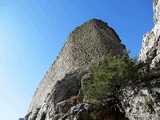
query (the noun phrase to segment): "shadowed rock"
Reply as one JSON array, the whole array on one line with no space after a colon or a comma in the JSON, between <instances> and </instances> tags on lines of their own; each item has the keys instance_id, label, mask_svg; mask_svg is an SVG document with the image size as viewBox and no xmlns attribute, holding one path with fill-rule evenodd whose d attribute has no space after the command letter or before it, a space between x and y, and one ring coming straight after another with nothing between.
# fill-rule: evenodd
<instances>
[{"instance_id":1,"label":"shadowed rock","mask_svg":"<svg viewBox=\"0 0 160 120\"><path fill-rule=\"evenodd\" d=\"M31 113L30 116L33 116L33 113L37 113L37 108L42 108L43 104L47 98L47 95L51 94L51 92L57 83L62 81L66 74L71 73L74 71L80 71L88 69L92 64L97 64L102 60L103 60L105 53L110 51L115 55L122 55L125 49L125 46L121 44L121 41L115 31L111 28L104 22L100 20L94 19L88 21L82 25L78 27L72 32L70 34L66 41L64 46L59 54L57 58L48 71L42 80L37 89L33 97L32 101L28 110L28 114ZM58 102L65 100L62 97L59 92L56 97L56 94L52 97L59 98ZM57 103L56 100L58 99L54 99L53 101L54 105ZM61 92L66 92L65 89Z\"/></svg>"}]
</instances>

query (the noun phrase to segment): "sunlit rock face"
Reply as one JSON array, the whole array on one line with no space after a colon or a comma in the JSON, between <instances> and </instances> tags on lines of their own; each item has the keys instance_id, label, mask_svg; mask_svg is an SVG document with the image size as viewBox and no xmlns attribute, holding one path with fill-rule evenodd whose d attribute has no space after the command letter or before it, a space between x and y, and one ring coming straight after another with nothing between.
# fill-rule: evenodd
<instances>
[{"instance_id":1,"label":"sunlit rock face","mask_svg":"<svg viewBox=\"0 0 160 120\"><path fill-rule=\"evenodd\" d=\"M88 21L82 25L78 27L72 32L70 34L66 41L64 46L59 54L57 58L48 71L41 82L36 91L34 95L30 106L28 112L26 116L26 120L45 120L54 119L56 112L55 107L59 103L61 107L63 104L67 104L66 110L65 112L67 112L67 110L72 106L67 101L70 97L74 95L75 97L78 93L80 88L76 76L70 76L66 78L67 74L69 74L73 72L78 71L78 73L81 73L81 71L86 70L93 64L97 64L102 60L103 60L105 54L110 51L115 55L122 55L125 50L125 46L121 44L121 41L115 31L104 22L100 20L94 19ZM61 83L63 80L62 85L58 87L59 83ZM68 80L67 84L64 80L64 78ZM72 90L70 87L74 87L73 88ZM73 86L71 84L75 84Z\"/></svg>"},{"instance_id":2,"label":"sunlit rock face","mask_svg":"<svg viewBox=\"0 0 160 120\"><path fill-rule=\"evenodd\" d=\"M119 96L123 99L121 99L122 106L125 113L125 116L130 120L160 120L160 87L159 89L160 83L160 78L156 79L149 81L146 80L146 81L140 83L136 83L129 85L126 87L122 89L122 95Z\"/></svg>"},{"instance_id":3,"label":"sunlit rock face","mask_svg":"<svg viewBox=\"0 0 160 120\"><path fill-rule=\"evenodd\" d=\"M156 24L160 24L160 0L154 0L153 3L154 17L154 23Z\"/></svg>"},{"instance_id":4,"label":"sunlit rock face","mask_svg":"<svg viewBox=\"0 0 160 120\"><path fill-rule=\"evenodd\" d=\"M155 24L154 28L143 36L142 47L141 52L140 50L139 61L147 62L151 63L151 69L159 69L160 63L160 0L154 0L153 3L154 19L154 24Z\"/></svg>"}]
</instances>

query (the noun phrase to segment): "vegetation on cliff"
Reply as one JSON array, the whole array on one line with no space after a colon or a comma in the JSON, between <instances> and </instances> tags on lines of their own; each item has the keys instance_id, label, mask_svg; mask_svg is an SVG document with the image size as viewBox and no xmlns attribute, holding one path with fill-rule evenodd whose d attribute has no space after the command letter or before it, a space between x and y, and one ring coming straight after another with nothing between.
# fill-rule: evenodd
<instances>
[{"instance_id":1,"label":"vegetation on cliff","mask_svg":"<svg viewBox=\"0 0 160 120\"><path fill-rule=\"evenodd\" d=\"M88 88L85 92L90 103L94 104L96 107L96 109L100 108L101 109L105 108L114 110L118 107L119 107L119 100L117 96L120 94L120 89L126 86L126 84L134 81L138 80L139 73L139 69L143 67L144 66L140 63L138 63L136 58L134 59L129 58L127 52L126 52L121 56L113 56L111 53L107 54L103 62L99 63L101 64L97 66L92 66L91 70L93 74L93 80L91 80L86 84L88 84Z\"/></svg>"},{"instance_id":2,"label":"vegetation on cliff","mask_svg":"<svg viewBox=\"0 0 160 120\"><path fill-rule=\"evenodd\" d=\"M86 90L86 94L90 102L95 103L103 103L107 102L107 99L103 99L106 98L111 97L111 93L112 94L114 95L114 91L116 91L122 87L127 83L132 80L136 80L138 78L138 74L139 64L137 64L137 60L136 59L132 59L128 57L128 53L126 51L123 56L113 56L111 53L107 54L103 62L99 63L101 64L97 66L92 66L91 70L93 73L93 75L94 79L89 82L89 87L87 91Z\"/></svg>"}]
</instances>

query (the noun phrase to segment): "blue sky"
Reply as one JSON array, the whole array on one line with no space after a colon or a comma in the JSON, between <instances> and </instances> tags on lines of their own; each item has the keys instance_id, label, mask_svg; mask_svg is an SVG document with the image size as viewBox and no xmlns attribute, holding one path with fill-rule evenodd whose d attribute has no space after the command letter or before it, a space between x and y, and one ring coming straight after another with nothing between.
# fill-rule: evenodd
<instances>
[{"instance_id":1,"label":"blue sky","mask_svg":"<svg viewBox=\"0 0 160 120\"><path fill-rule=\"evenodd\" d=\"M70 32L83 23L88 20L94 18L101 19L109 24L113 28L114 28L120 37L122 41L122 43L126 45L127 49L131 50L131 57L138 55L140 50L142 41L142 37L145 33L153 28L153 19L152 0L122 0L100 0L0 0L0 76L0 106L1 120L16 120L20 117L24 117L26 113L30 103L33 95L38 85L53 62L57 56L61 49Z\"/></svg>"}]
</instances>

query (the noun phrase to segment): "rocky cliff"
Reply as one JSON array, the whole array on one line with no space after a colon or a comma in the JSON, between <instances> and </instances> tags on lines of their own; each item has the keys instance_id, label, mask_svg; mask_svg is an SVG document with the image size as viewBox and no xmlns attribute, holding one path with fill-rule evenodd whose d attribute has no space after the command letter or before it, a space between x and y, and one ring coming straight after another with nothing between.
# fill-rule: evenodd
<instances>
[{"instance_id":1,"label":"rocky cliff","mask_svg":"<svg viewBox=\"0 0 160 120\"><path fill-rule=\"evenodd\" d=\"M108 26L107 24L100 20L92 19L82 25L74 30L69 36L65 44L57 58L48 71L37 89L34 96L25 119L26 120L92 120L90 115L94 108L94 105L87 103L86 97L83 92L86 87L86 81L93 79L93 74L88 70L92 64L99 64L100 61L103 60L106 51L111 51L115 55L122 55L123 51L125 50L125 46L121 44L121 41L118 36L113 29ZM144 35L142 44L142 48L139 56L139 60L146 63L150 63L151 70L144 74L143 81L136 80L135 82L131 82L122 88L115 92L117 97L118 102L116 110L110 110L101 106L102 111L97 113L97 120L160 120L160 71L159 73L160 60L160 0L153 0L154 18L155 27L151 31ZM157 71L153 71L154 68Z\"/></svg>"},{"instance_id":2,"label":"rocky cliff","mask_svg":"<svg viewBox=\"0 0 160 120\"><path fill-rule=\"evenodd\" d=\"M111 51L114 55L122 54L125 50L125 46L121 44L121 41L115 31L111 28L104 22L100 20L92 19L85 23L79 27L78 27L72 32L70 34L65 44L57 58L48 71L38 87L34 95L26 117L27 120L47 120L54 119L57 113L56 112L56 106L63 106L63 104L68 104L68 99L72 96L77 96L81 87L81 82L82 76L84 75L83 71L85 71L93 64L98 64L103 58L107 51ZM66 113L70 109L72 105L69 102L69 105L63 110L59 113ZM73 73L77 71L77 74Z\"/></svg>"},{"instance_id":3,"label":"rocky cliff","mask_svg":"<svg viewBox=\"0 0 160 120\"><path fill-rule=\"evenodd\" d=\"M147 76L145 77L144 81L142 81L138 83L132 83L132 84L125 87L122 91L121 99L121 103L125 112L125 116L131 120L141 120L139 119L148 120L159 120L160 118L160 75L156 76L156 78L153 78L149 77L150 75L154 73L154 74L159 72L160 64L160 0L153 0L154 21L155 26L154 27L154 28L143 36L142 47L141 52L140 50L139 61L141 62L148 63L150 68L146 72L145 70Z\"/></svg>"},{"instance_id":4,"label":"rocky cliff","mask_svg":"<svg viewBox=\"0 0 160 120\"><path fill-rule=\"evenodd\" d=\"M122 89L121 93L123 93L119 96L120 98L122 107L124 111L126 117L130 120L159 120L160 118L160 78L156 78L158 79L153 79L142 81L144 82L137 83L133 83L129 85Z\"/></svg>"},{"instance_id":5,"label":"rocky cliff","mask_svg":"<svg viewBox=\"0 0 160 120\"><path fill-rule=\"evenodd\" d=\"M151 68L152 70L154 68L159 69L160 65L160 0L153 0L153 4L154 18L154 24L155 24L154 28L143 36L142 47L141 52L140 50L139 61L147 62L151 63Z\"/></svg>"}]
</instances>

